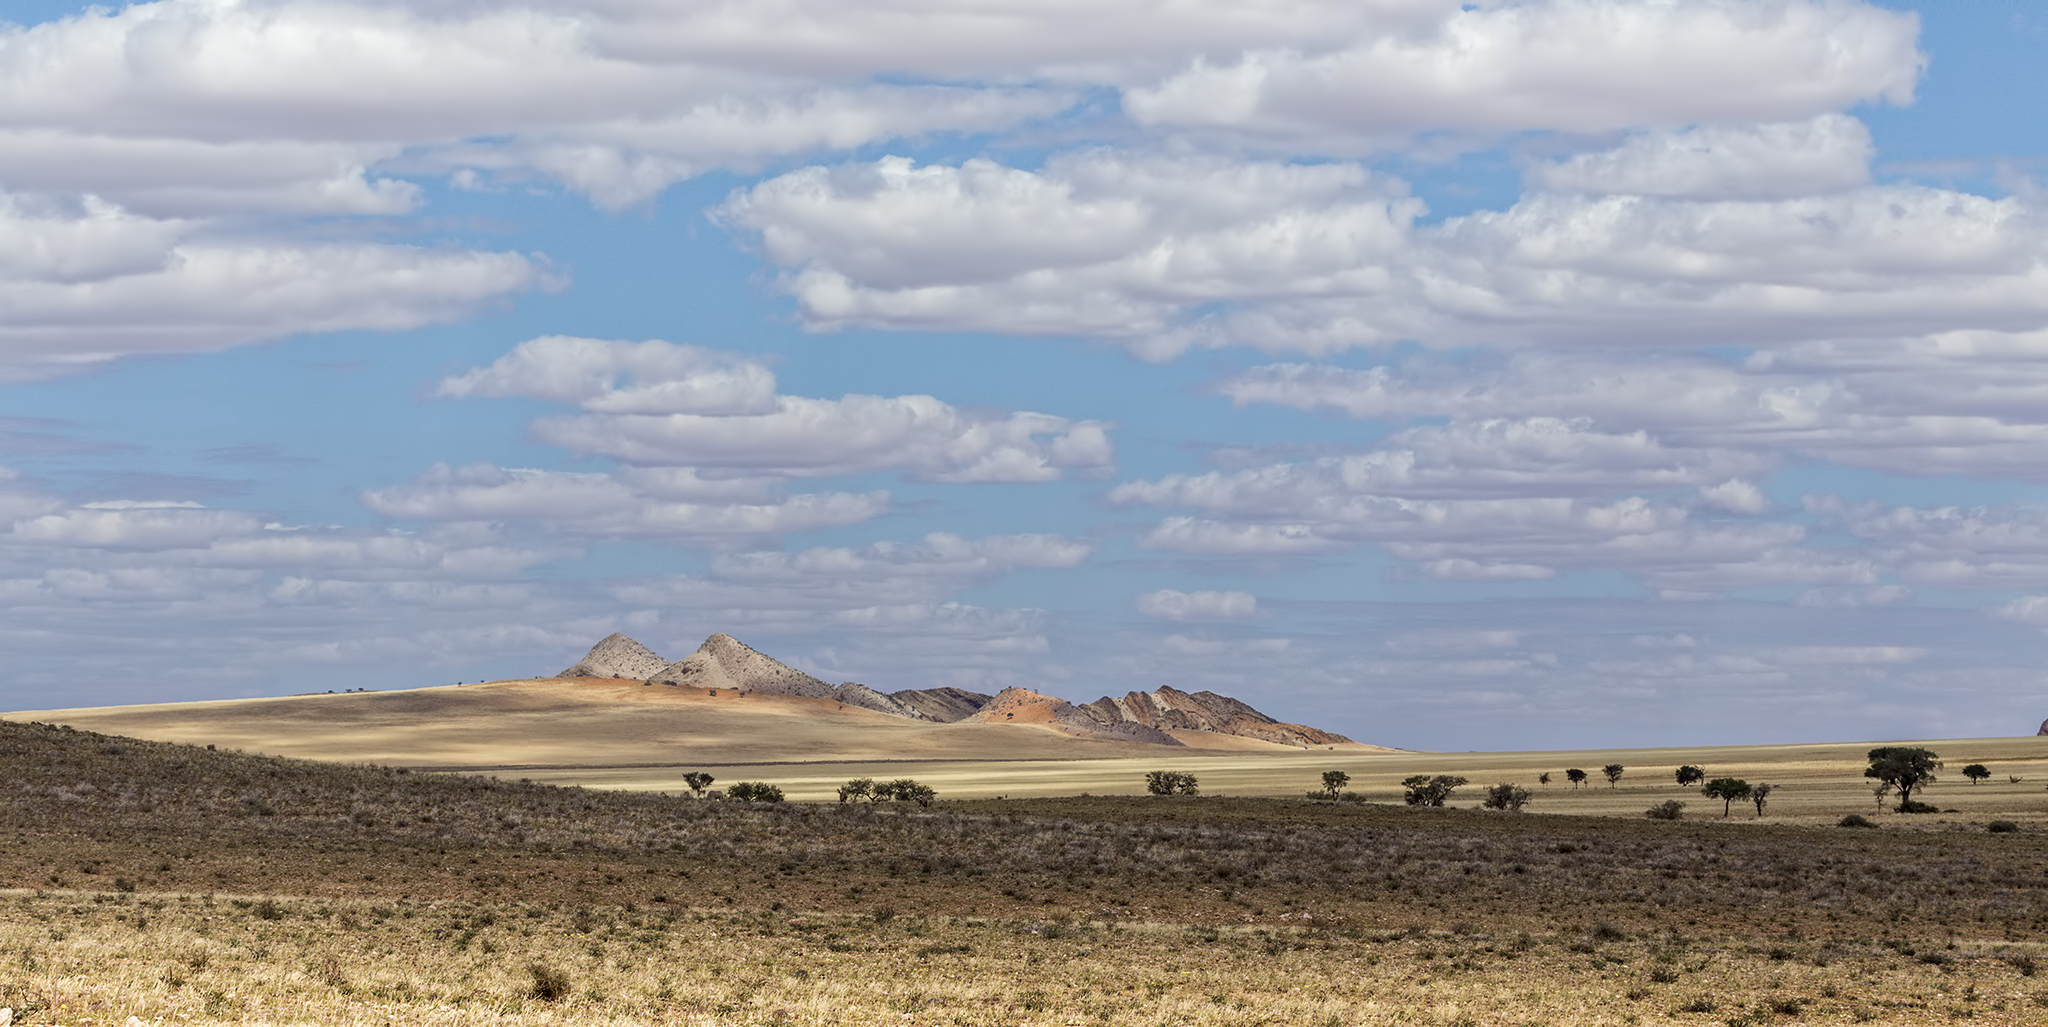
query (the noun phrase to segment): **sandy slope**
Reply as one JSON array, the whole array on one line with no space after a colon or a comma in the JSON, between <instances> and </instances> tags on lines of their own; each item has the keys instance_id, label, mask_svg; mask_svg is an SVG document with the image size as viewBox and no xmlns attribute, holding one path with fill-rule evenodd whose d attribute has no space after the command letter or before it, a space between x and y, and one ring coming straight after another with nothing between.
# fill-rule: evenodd
<instances>
[{"instance_id":1,"label":"sandy slope","mask_svg":"<svg viewBox=\"0 0 2048 1027\"><path fill-rule=\"evenodd\" d=\"M1161 753L1160 746L1076 738L1047 726L1020 724L941 724L913 721L821 699L657 685L624 680L551 678L396 691L6 713L8 719L62 723L101 732L310 758L430 767L574 767L688 763L714 765L778 762L865 762L895 760L1080 760ZM1300 753L1296 749L1190 731L1183 742L1202 748Z\"/></svg>"}]
</instances>

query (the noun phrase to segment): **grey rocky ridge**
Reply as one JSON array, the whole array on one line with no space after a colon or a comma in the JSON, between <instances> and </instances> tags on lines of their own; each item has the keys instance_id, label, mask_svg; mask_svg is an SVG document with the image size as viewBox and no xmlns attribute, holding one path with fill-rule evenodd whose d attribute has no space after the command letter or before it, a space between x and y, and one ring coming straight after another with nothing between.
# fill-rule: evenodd
<instances>
[{"instance_id":1,"label":"grey rocky ridge","mask_svg":"<svg viewBox=\"0 0 2048 1027\"><path fill-rule=\"evenodd\" d=\"M671 663L630 637L616 633L600 641L585 658L556 676L640 680L647 684L769 693L827 700L895 716L942 723L967 721L1041 724L1068 733L1105 739L1181 746L1171 731L1192 731L1234 736L1305 748L1350 743L1347 737L1307 726L1281 722L1234 698L1207 691L1190 693L1168 687L1076 704L1021 688L1010 688L995 696L958 688L908 689L885 693L855 681L833 685L775 660L727 634L713 633L695 652Z\"/></svg>"}]
</instances>

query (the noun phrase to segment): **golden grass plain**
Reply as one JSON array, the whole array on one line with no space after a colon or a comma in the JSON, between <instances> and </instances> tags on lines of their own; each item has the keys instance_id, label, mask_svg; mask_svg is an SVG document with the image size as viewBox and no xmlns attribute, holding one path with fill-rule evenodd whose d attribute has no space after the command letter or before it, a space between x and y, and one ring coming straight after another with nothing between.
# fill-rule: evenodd
<instances>
[{"instance_id":1,"label":"golden grass plain","mask_svg":"<svg viewBox=\"0 0 2048 1027\"><path fill-rule=\"evenodd\" d=\"M1346 788L1373 802L1400 802L1402 779L1415 774L1454 774L1472 782L1453 797L1452 805L1475 805L1487 785L1516 782L1536 793L1527 812L1639 817L1648 806L1675 798L1686 803L1688 817L1721 816L1721 805L1675 783L1672 772L1684 764L1774 787L1764 818L1773 822L1830 823L1849 813L1882 814L1864 772L1867 750L1882 743L1924 746L1941 754L1948 768L1920 798L1963 818L2048 822L2048 737L2028 737L1516 752L1415 752L1364 745L1311 750L1183 732L1188 749L1082 739L1036 725L925 724L821 700L587 679L536 679L406 690L18 712L5 719L59 723L99 732L309 759L489 774L548 783L636 791L680 792L682 772L702 769L725 783L747 780L776 784L793 801L831 801L841 783L854 778L915 778L949 799L1141 794L1148 770L1169 769L1196 774L1205 795L1297 797L1320 788L1322 772L1339 769L1352 777ZM1978 785L1958 773L1972 762L1987 765L1993 776ZM1583 788L1569 785L1564 772L1576 766L1592 777ZM1599 768L1617 762L1628 770L1610 787ZM1731 811L1730 820L1755 814L1747 807Z\"/></svg>"}]
</instances>

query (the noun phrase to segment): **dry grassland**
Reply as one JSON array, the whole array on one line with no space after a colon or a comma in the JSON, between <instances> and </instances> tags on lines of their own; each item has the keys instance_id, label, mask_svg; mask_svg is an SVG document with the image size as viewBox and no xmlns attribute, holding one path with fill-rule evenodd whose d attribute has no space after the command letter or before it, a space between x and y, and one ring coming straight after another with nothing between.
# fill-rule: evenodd
<instances>
[{"instance_id":1,"label":"dry grassland","mask_svg":"<svg viewBox=\"0 0 2048 1027\"><path fill-rule=\"evenodd\" d=\"M754 806L473 776L267 758L0 721L0 907L0 1004L27 1011L23 1023L257 1023L1096 1024L1674 1024L2048 1022L2048 828L2038 824L2044 747L2033 739L1935 743L1951 768L1926 798L1959 814L1878 817L1861 783L1859 746L1689 751L1708 770L1781 783L1767 816L1647 821L1641 807L1674 795L1667 753L1300 755L1088 762L1132 791L1150 768L1197 769L1207 789L1233 789L1229 773L1267 774L1277 798L1013 798L904 804ZM1538 791L1549 816L1302 800L1323 769L1344 767L1376 799L1408 772L1461 772L1478 783L1610 761L1632 767L1619 786ZM830 781L841 768L755 766L720 777ZM1884 825L1875 831L1832 827L1836 796ZM1966 760L1990 763L2001 776L1972 787L1954 773ZM872 776L932 777L941 764L881 764ZM2021 821L2015 832L1986 831L1991 815ZM979 773L1011 773L1037 764L979 764Z\"/></svg>"}]
</instances>

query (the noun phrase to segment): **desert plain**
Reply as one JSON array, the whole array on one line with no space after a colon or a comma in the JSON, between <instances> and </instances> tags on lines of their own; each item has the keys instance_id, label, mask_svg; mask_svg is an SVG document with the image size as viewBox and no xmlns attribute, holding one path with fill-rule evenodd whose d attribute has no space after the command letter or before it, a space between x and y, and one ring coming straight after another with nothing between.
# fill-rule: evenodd
<instances>
[{"instance_id":1,"label":"desert plain","mask_svg":"<svg viewBox=\"0 0 2048 1027\"><path fill-rule=\"evenodd\" d=\"M16 1023L509 1024L1671 1024L2048 1023L2048 738L1922 740L1947 762L1938 782L1917 795L1943 812L1907 816L1883 809L1862 774L1870 741L1587 752L1423 753L1347 744L1310 750L1188 732L1175 747L1072 738L1044 724L927 724L812 700L594 680L541 679L459 687L8 714L0 723L0 1001ZM1681 764L1775 786L1765 810L1722 806L1672 779ZM778 785L785 803L704 802L687 796L682 774ZM837 801L840 783L911 777L936 789L935 803ZM1469 778L1442 809L1403 806L1401 780L1417 773ZM1485 786L1512 781L1534 793L1523 813L1476 809ZM1200 796L1144 796L1147 771L1194 773ZM1346 772L1353 802L1310 798L1328 770ZM1648 820L1643 809L1673 798L1687 803L1683 820ZM1993 773L1974 785L1958 772L1972 762ZM1876 827L1837 827L1852 812Z\"/></svg>"}]
</instances>

